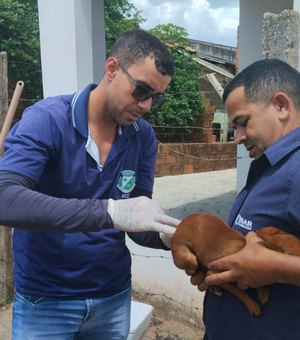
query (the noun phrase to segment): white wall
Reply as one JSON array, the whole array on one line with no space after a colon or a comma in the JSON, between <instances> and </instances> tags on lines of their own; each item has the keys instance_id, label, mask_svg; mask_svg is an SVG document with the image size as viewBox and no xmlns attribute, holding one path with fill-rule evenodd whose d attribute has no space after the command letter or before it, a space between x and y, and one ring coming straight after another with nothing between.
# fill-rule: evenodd
<instances>
[{"instance_id":1,"label":"white wall","mask_svg":"<svg viewBox=\"0 0 300 340\"><path fill-rule=\"evenodd\" d=\"M132 254L132 265L133 285L143 296L143 293L154 294L160 297L165 296L171 300L169 302L176 301L185 305L200 309L202 310L203 297L203 293L199 292L196 287L192 286L187 275L183 271L176 268L173 262L170 251L155 250L148 248L138 246L128 238L126 242Z\"/></svg>"}]
</instances>

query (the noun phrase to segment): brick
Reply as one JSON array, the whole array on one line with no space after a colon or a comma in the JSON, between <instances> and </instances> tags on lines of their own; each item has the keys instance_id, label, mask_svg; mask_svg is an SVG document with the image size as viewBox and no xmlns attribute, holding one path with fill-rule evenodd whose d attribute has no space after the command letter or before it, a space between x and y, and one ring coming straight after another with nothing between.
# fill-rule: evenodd
<instances>
[{"instance_id":1,"label":"brick","mask_svg":"<svg viewBox=\"0 0 300 340\"><path fill-rule=\"evenodd\" d=\"M191 164L185 164L183 168L183 173L185 174L189 174L193 173L194 169L193 165Z\"/></svg>"},{"instance_id":2,"label":"brick","mask_svg":"<svg viewBox=\"0 0 300 340\"><path fill-rule=\"evenodd\" d=\"M158 152L162 154L166 154L170 151L168 151L168 146L165 144L159 144L158 147Z\"/></svg>"},{"instance_id":3,"label":"brick","mask_svg":"<svg viewBox=\"0 0 300 340\"><path fill-rule=\"evenodd\" d=\"M156 175L157 177L169 175L178 175L184 173L194 173L208 171L222 170L236 167L236 158L237 146L234 142L220 143L176 143L168 144L159 147L158 160L156 167ZM164 157L173 162L171 165L163 161ZM160 150L164 150L168 154L160 154ZM175 163L175 157L177 160Z\"/></svg>"},{"instance_id":4,"label":"brick","mask_svg":"<svg viewBox=\"0 0 300 340\"><path fill-rule=\"evenodd\" d=\"M166 155L159 152L158 151L157 157L156 164L165 164L166 162L167 155L166 157Z\"/></svg>"},{"instance_id":5,"label":"brick","mask_svg":"<svg viewBox=\"0 0 300 340\"><path fill-rule=\"evenodd\" d=\"M178 175L183 173L183 165L181 164L171 164L170 166L169 164L170 175Z\"/></svg>"},{"instance_id":6,"label":"brick","mask_svg":"<svg viewBox=\"0 0 300 340\"><path fill-rule=\"evenodd\" d=\"M172 164L177 163L177 159L178 157L174 155L167 155L166 158L166 163L168 164Z\"/></svg>"},{"instance_id":7,"label":"brick","mask_svg":"<svg viewBox=\"0 0 300 340\"><path fill-rule=\"evenodd\" d=\"M160 165L160 166L156 168L158 168L158 172L160 176L168 176L170 174L170 170L168 166L166 165Z\"/></svg>"}]
</instances>

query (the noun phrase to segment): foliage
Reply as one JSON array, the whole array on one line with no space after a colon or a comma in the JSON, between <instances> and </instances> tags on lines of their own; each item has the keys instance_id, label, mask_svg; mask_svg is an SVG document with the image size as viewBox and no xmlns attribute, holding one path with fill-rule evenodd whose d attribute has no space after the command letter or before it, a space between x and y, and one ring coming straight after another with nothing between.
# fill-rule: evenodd
<instances>
[{"instance_id":1,"label":"foliage","mask_svg":"<svg viewBox=\"0 0 300 340\"><path fill-rule=\"evenodd\" d=\"M10 85L13 89L18 80L22 80L26 83L23 95L30 99L42 97L42 84L40 59L39 35L37 1L35 0L0 0L0 51L6 51L8 56L8 76L10 81Z\"/></svg>"},{"instance_id":2,"label":"foliage","mask_svg":"<svg viewBox=\"0 0 300 340\"><path fill-rule=\"evenodd\" d=\"M189 45L189 39L187 38L187 34L186 30L182 27L170 23L168 24L158 25L148 31L166 43L170 43L171 44L175 47L183 48Z\"/></svg>"},{"instance_id":3,"label":"foliage","mask_svg":"<svg viewBox=\"0 0 300 340\"><path fill-rule=\"evenodd\" d=\"M110 51L112 45L122 32L133 29L139 28L141 23L142 23L146 20L140 15L141 11L138 11L134 5L130 3L126 0L104 0L104 10L105 26L106 48L107 51Z\"/></svg>"},{"instance_id":4,"label":"foliage","mask_svg":"<svg viewBox=\"0 0 300 340\"><path fill-rule=\"evenodd\" d=\"M23 95L28 99L42 98L42 86L38 19L37 0L0 0L0 51L8 52L8 74L12 88L19 79L25 81L25 88ZM166 92L168 100L158 111L149 113L145 116L153 125L162 126L183 126L191 124L196 121L203 110L198 79L200 67L192 58L191 52L186 48L189 44L187 33L184 28L171 24L159 25L148 31L155 35L167 45L175 61L175 75ZM108 52L114 42L122 32L139 27L145 20L141 15L141 11L137 10L135 6L126 0L104 0L105 32Z\"/></svg>"},{"instance_id":5,"label":"foliage","mask_svg":"<svg viewBox=\"0 0 300 340\"><path fill-rule=\"evenodd\" d=\"M156 111L147 114L146 119L156 126L171 126L175 127L182 126L191 125L199 119L204 108L201 102L201 97L198 76L202 67L193 60L191 52L187 49L189 41L187 37L187 33L184 28L171 24L159 25L148 31L166 43L174 59L175 65L175 74L170 84L165 93L168 100L163 106Z\"/></svg>"}]
</instances>

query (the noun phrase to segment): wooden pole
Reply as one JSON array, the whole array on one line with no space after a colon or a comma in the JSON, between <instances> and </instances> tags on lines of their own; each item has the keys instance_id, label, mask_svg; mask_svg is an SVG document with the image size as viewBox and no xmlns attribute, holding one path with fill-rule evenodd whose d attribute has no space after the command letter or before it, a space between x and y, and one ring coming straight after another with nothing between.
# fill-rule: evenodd
<instances>
[{"instance_id":1,"label":"wooden pole","mask_svg":"<svg viewBox=\"0 0 300 340\"><path fill-rule=\"evenodd\" d=\"M3 147L4 141L6 137L9 132L15 114L20 98L24 85L23 81L18 81L11 101L0 133L0 157L3 153Z\"/></svg>"},{"instance_id":2,"label":"wooden pole","mask_svg":"<svg viewBox=\"0 0 300 340\"><path fill-rule=\"evenodd\" d=\"M8 87L7 66L7 56L6 52L0 52L0 131L1 131L4 121L6 113L8 109Z\"/></svg>"},{"instance_id":3,"label":"wooden pole","mask_svg":"<svg viewBox=\"0 0 300 340\"><path fill-rule=\"evenodd\" d=\"M12 232L11 228L0 226L0 305L3 305L11 301L13 294L13 266L12 243ZM8 109L8 88L7 65L7 56L6 52L0 52L0 132L5 120L5 116Z\"/></svg>"}]
</instances>

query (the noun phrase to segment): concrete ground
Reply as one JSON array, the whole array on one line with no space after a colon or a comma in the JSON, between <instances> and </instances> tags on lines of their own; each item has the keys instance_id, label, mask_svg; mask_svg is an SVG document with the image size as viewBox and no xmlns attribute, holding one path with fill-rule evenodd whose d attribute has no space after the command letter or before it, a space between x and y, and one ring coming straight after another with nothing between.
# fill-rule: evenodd
<instances>
[{"instance_id":1,"label":"concrete ground","mask_svg":"<svg viewBox=\"0 0 300 340\"><path fill-rule=\"evenodd\" d=\"M181 219L185 216L192 213L202 211L207 211L217 213L226 220L228 216L231 205L236 195L236 168L224 170L172 176L158 177L155 181L153 197L166 214Z\"/></svg>"},{"instance_id":2,"label":"concrete ground","mask_svg":"<svg viewBox=\"0 0 300 340\"><path fill-rule=\"evenodd\" d=\"M187 215L200 210L214 212L227 219L230 207L236 194L236 169L228 169L219 171L207 172L185 175L160 177L156 178L154 190L154 198L165 212L170 215L180 219ZM0 340L10 340L11 326L11 306L0 308ZM182 339L186 339L186 337L180 334L170 338L169 330L165 330L169 335L157 337L157 332L155 339Z\"/></svg>"}]
</instances>

